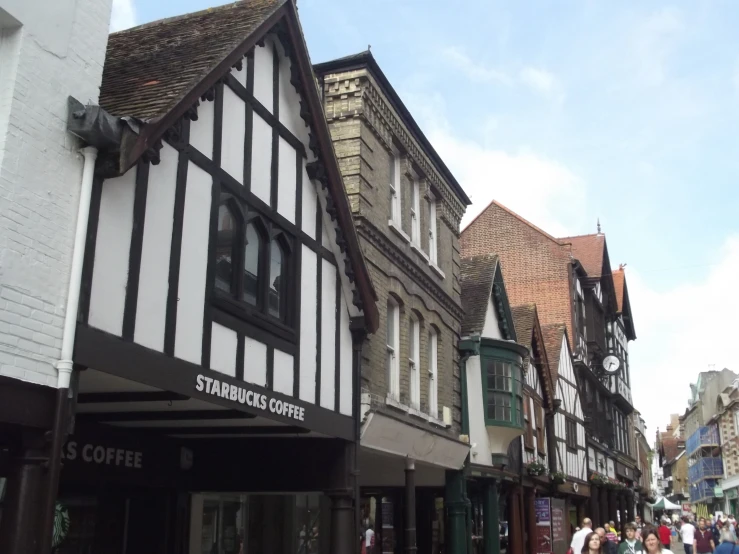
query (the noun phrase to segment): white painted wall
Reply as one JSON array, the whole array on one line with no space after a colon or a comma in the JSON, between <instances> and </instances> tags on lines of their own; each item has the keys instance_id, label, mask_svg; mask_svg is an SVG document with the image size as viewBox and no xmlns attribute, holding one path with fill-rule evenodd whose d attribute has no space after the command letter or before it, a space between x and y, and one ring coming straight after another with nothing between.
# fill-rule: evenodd
<instances>
[{"instance_id":1,"label":"white painted wall","mask_svg":"<svg viewBox=\"0 0 739 554\"><path fill-rule=\"evenodd\" d=\"M244 360L244 381L252 383L265 387L267 383L267 349L266 345L249 337L245 337Z\"/></svg>"},{"instance_id":2,"label":"white painted wall","mask_svg":"<svg viewBox=\"0 0 739 554\"><path fill-rule=\"evenodd\" d=\"M159 351L163 351L165 328L170 256L172 235L174 203L178 157L177 151L165 143L160 152L160 165L150 166L145 219L134 340L138 343Z\"/></svg>"},{"instance_id":3,"label":"white painted wall","mask_svg":"<svg viewBox=\"0 0 739 554\"><path fill-rule=\"evenodd\" d=\"M244 178L244 152L245 122L246 104L227 86L223 86L223 111L224 115L222 125L221 163L221 167L238 182L243 184ZM212 104L210 101L205 104Z\"/></svg>"},{"instance_id":4,"label":"white painted wall","mask_svg":"<svg viewBox=\"0 0 739 554\"><path fill-rule=\"evenodd\" d=\"M238 341L237 333L233 330L216 323L212 323L211 353L211 368L230 376L235 376L236 370L237 340Z\"/></svg>"},{"instance_id":5,"label":"white painted wall","mask_svg":"<svg viewBox=\"0 0 739 554\"><path fill-rule=\"evenodd\" d=\"M273 381L273 390L289 396L293 396L294 370L294 363L293 356L277 349L274 350Z\"/></svg>"},{"instance_id":6,"label":"white painted wall","mask_svg":"<svg viewBox=\"0 0 739 554\"><path fill-rule=\"evenodd\" d=\"M300 314L301 318L300 325L301 332L300 351L300 377L299 396L301 400L315 402L316 390L316 365L317 343L316 323L317 301L317 279L304 278L301 284L301 307ZM308 246L302 246L302 274L306 276L317 276L317 256Z\"/></svg>"},{"instance_id":7,"label":"white painted wall","mask_svg":"<svg viewBox=\"0 0 739 554\"><path fill-rule=\"evenodd\" d=\"M569 451L564 442L557 441L558 456L557 461L559 469L572 477L583 480L587 480L586 439L584 426L580 423L583 419L582 409L573 366L571 353L565 336L563 334L558 371L559 378L556 387L556 398L562 401L560 411L555 416L555 436L559 439L566 440L566 413L574 417L577 421L576 428L578 448L576 452Z\"/></svg>"},{"instance_id":8,"label":"white painted wall","mask_svg":"<svg viewBox=\"0 0 739 554\"><path fill-rule=\"evenodd\" d=\"M321 350L321 363L320 367L321 379L320 406L330 409L335 409L335 341L336 319L336 268L325 260L322 260L322 283L323 287L321 313L321 331L322 335Z\"/></svg>"},{"instance_id":9,"label":"white painted wall","mask_svg":"<svg viewBox=\"0 0 739 554\"><path fill-rule=\"evenodd\" d=\"M487 308L482 336L486 338L503 339L498 322L498 314L491 297Z\"/></svg>"},{"instance_id":10,"label":"white painted wall","mask_svg":"<svg viewBox=\"0 0 739 554\"><path fill-rule=\"evenodd\" d=\"M56 387L55 364L59 357L83 159L77 153L78 141L66 133L67 98L70 94L83 102L97 102L106 47L112 0L3 0L0 7L0 182L0 288L0 375Z\"/></svg>"}]
</instances>

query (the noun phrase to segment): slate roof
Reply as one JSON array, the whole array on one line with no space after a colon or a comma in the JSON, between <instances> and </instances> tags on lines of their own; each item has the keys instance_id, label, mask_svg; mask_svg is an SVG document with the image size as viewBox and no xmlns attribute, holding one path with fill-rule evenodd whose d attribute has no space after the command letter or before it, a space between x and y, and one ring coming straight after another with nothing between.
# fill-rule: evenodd
<instances>
[{"instance_id":1,"label":"slate roof","mask_svg":"<svg viewBox=\"0 0 739 554\"><path fill-rule=\"evenodd\" d=\"M462 323L461 336L466 336L476 333L481 333L483 329L487 310L490 300L495 273L499 256L491 254L461 258L461 272L460 276L462 304L465 314Z\"/></svg>"},{"instance_id":2,"label":"slate roof","mask_svg":"<svg viewBox=\"0 0 739 554\"><path fill-rule=\"evenodd\" d=\"M243 0L231 4L158 21L111 34L108 43L99 100L101 106L115 116L131 116L144 120L156 119L167 113L196 85L200 82L278 9L288 0Z\"/></svg>"},{"instance_id":3,"label":"slate roof","mask_svg":"<svg viewBox=\"0 0 739 554\"><path fill-rule=\"evenodd\" d=\"M562 339L566 331L565 324L550 324L542 326L542 333L549 363L552 380L556 383L558 376L558 367L561 353L562 343Z\"/></svg>"},{"instance_id":4,"label":"slate roof","mask_svg":"<svg viewBox=\"0 0 739 554\"><path fill-rule=\"evenodd\" d=\"M571 243L571 249L573 257L577 259L591 278L598 278L602 276L604 255L605 251L605 235L601 234L591 234L569 237L565 237L558 239L561 243Z\"/></svg>"}]
</instances>

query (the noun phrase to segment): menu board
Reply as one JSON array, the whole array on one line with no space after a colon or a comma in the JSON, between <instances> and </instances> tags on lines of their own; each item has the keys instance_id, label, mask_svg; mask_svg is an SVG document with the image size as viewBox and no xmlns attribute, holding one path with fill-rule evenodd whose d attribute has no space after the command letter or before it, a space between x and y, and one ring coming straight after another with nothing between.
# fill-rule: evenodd
<instances>
[{"instance_id":1,"label":"menu board","mask_svg":"<svg viewBox=\"0 0 739 554\"><path fill-rule=\"evenodd\" d=\"M568 540L567 526L569 525L564 499L551 499L552 527L552 549L555 554L565 554L569 545Z\"/></svg>"},{"instance_id":2,"label":"menu board","mask_svg":"<svg viewBox=\"0 0 739 554\"><path fill-rule=\"evenodd\" d=\"M549 498L536 498L534 502L535 503L536 525L536 550L537 554L550 554L553 552L552 545L552 521L551 504Z\"/></svg>"}]
</instances>

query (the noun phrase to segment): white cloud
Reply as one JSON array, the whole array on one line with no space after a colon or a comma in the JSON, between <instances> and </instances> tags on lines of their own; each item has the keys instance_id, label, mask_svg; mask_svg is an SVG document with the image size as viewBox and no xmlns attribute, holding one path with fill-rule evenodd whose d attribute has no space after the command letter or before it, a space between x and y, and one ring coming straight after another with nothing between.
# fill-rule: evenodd
<instances>
[{"instance_id":1,"label":"white cloud","mask_svg":"<svg viewBox=\"0 0 739 554\"><path fill-rule=\"evenodd\" d=\"M546 70L528 66L521 69L519 76L522 83L541 95L555 99L559 103L564 102L564 93L562 85L554 74Z\"/></svg>"},{"instance_id":2,"label":"white cloud","mask_svg":"<svg viewBox=\"0 0 739 554\"><path fill-rule=\"evenodd\" d=\"M524 146L513 150L497 149L486 145L468 136L463 137L456 134L446 119L443 99L438 95L418 94L404 94L413 113L421 123L427 137L463 188L474 204L468 208L462 223L463 227L494 199L500 202L552 235L564 236L580 232L583 227L582 215L585 211L586 191L582 179L571 169L557 161L535 152ZM486 126L495 133L495 120L488 120Z\"/></svg>"},{"instance_id":3,"label":"white cloud","mask_svg":"<svg viewBox=\"0 0 739 554\"><path fill-rule=\"evenodd\" d=\"M110 32L114 32L132 27L136 25L136 11L134 3L134 0L113 0L110 27Z\"/></svg>"},{"instance_id":4,"label":"white cloud","mask_svg":"<svg viewBox=\"0 0 739 554\"><path fill-rule=\"evenodd\" d=\"M676 261L675 267L653 269L627 267L627 279L637 336L637 340L630 346L631 371L634 401L646 421L651 434L659 427L664 430L670 413L684 413L689 395L689 384L696 381L699 372L711 369L721 370L725 367L739 373L737 363L735 321L739 308L739 295L735 294L736 281L739 274L739 233L724 240L716 264L705 266L704 278L697 282L679 285L660 293L650 287L645 281L659 282L659 272L681 272L680 266L691 265L689 256Z\"/></svg>"},{"instance_id":5,"label":"white cloud","mask_svg":"<svg viewBox=\"0 0 739 554\"><path fill-rule=\"evenodd\" d=\"M479 62L474 61L460 49L456 47L449 47L442 50L442 57L448 62L453 65L470 79L474 82L497 82L506 85L511 85L513 81L505 72L490 68Z\"/></svg>"},{"instance_id":6,"label":"white cloud","mask_svg":"<svg viewBox=\"0 0 739 554\"><path fill-rule=\"evenodd\" d=\"M630 71L644 84L648 86L658 86L663 84L667 78L669 60L680 40L684 38L685 27L682 12L673 7L665 7L650 14L635 25L627 39L630 46L630 55L627 59L630 66Z\"/></svg>"}]
</instances>

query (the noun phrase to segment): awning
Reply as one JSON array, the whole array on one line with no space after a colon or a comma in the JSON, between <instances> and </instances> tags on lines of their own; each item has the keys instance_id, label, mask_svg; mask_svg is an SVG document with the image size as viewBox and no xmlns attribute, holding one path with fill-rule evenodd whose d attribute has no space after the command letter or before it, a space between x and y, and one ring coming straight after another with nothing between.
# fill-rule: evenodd
<instances>
[{"instance_id":1,"label":"awning","mask_svg":"<svg viewBox=\"0 0 739 554\"><path fill-rule=\"evenodd\" d=\"M660 497L655 503L650 506L655 510L680 510L681 506L670 501L664 497Z\"/></svg>"},{"instance_id":2,"label":"awning","mask_svg":"<svg viewBox=\"0 0 739 554\"><path fill-rule=\"evenodd\" d=\"M383 413L371 412L367 417L361 429L361 446L381 452L415 460L447 469L461 469L469 451L469 445L460 441L433 432Z\"/></svg>"}]
</instances>

